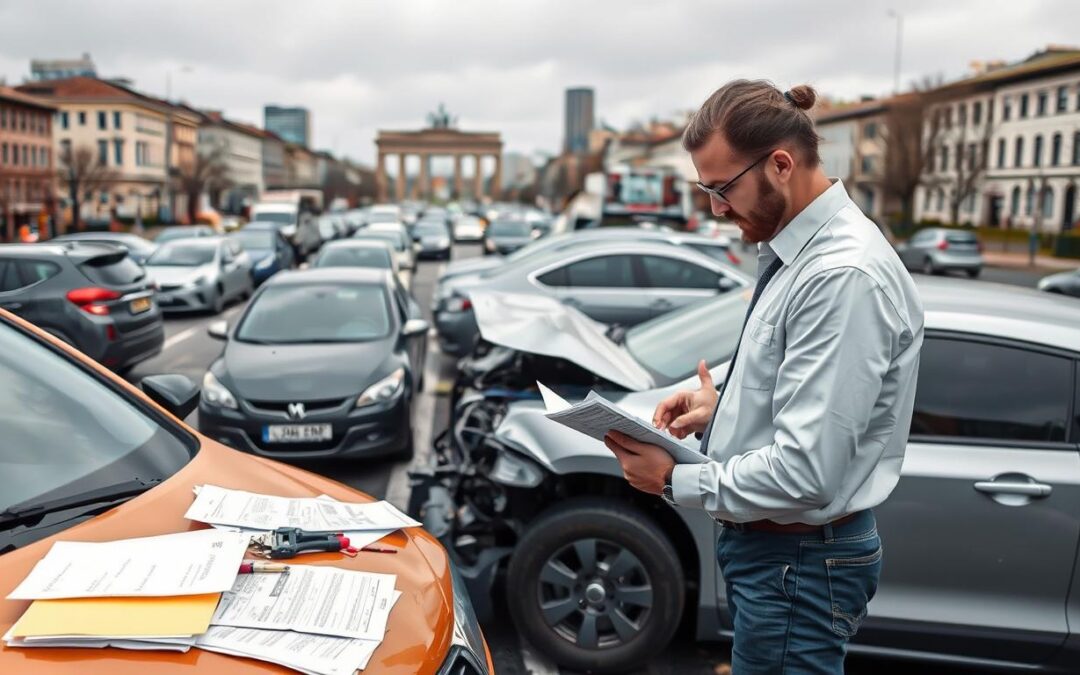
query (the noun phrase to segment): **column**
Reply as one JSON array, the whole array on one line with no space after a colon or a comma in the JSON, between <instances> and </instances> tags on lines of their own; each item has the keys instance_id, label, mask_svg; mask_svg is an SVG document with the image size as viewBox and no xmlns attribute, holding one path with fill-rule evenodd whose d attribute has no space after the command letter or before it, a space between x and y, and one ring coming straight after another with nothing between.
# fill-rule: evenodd
<instances>
[{"instance_id":1,"label":"column","mask_svg":"<svg viewBox=\"0 0 1080 675\"><path fill-rule=\"evenodd\" d=\"M406 170L406 154L402 152L398 154L399 164L399 169L395 188L396 197L396 201L400 203L405 200Z\"/></svg>"},{"instance_id":2,"label":"column","mask_svg":"<svg viewBox=\"0 0 1080 675\"><path fill-rule=\"evenodd\" d=\"M491 195L493 200L498 201L502 199L502 185L501 174L502 176L501 152L494 155L495 162L491 185Z\"/></svg>"},{"instance_id":3,"label":"column","mask_svg":"<svg viewBox=\"0 0 1080 675\"><path fill-rule=\"evenodd\" d=\"M463 186L462 163L462 155L459 153L455 153L454 158L454 180L453 184L454 198L458 200L462 199Z\"/></svg>"},{"instance_id":4,"label":"column","mask_svg":"<svg viewBox=\"0 0 1080 675\"><path fill-rule=\"evenodd\" d=\"M416 192L418 199L426 200L430 191L429 186L429 170L430 156L427 152L420 154L420 166Z\"/></svg>"},{"instance_id":5,"label":"column","mask_svg":"<svg viewBox=\"0 0 1080 675\"><path fill-rule=\"evenodd\" d=\"M376 202L385 202L387 199L387 190L385 164L385 154L380 150L377 157L376 176Z\"/></svg>"},{"instance_id":6,"label":"column","mask_svg":"<svg viewBox=\"0 0 1080 675\"><path fill-rule=\"evenodd\" d=\"M474 181L473 189L474 197L477 201L481 200L483 196L482 189L483 191L482 164L481 160L482 156L479 154L474 154L475 170L473 179Z\"/></svg>"}]
</instances>

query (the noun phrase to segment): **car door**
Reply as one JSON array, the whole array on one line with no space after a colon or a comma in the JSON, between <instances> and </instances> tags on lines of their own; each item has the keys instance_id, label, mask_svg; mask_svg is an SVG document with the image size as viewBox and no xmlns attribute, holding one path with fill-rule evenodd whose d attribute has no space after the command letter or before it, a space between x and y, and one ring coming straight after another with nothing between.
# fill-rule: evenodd
<instances>
[{"instance_id":1,"label":"car door","mask_svg":"<svg viewBox=\"0 0 1080 675\"><path fill-rule=\"evenodd\" d=\"M679 257L667 256L657 254L640 256L641 272L645 287L642 291L649 297L648 304L651 317L659 316L689 304L713 297L719 293L721 277L718 272Z\"/></svg>"},{"instance_id":2,"label":"car door","mask_svg":"<svg viewBox=\"0 0 1080 675\"><path fill-rule=\"evenodd\" d=\"M32 310L32 300L22 290L25 284L22 283L19 271L19 261L11 258L0 258L0 307L33 322L29 315Z\"/></svg>"},{"instance_id":3,"label":"car door","mask_svg":"<svg viewBox=\"0 0 1080 675\"><path fill-rule=\"evenodd\" d=\"M1048 659L1067 637L1066 601L1080 540L1080 455L1073 423L1077 370L1076 355L1019 343L959 333L928 334L924 344L910 438L900 480L892 495L876 511L886 553L881 582L860 641L913 650L945 652L972 658L992 658L1036 663Z\"/></svg>"},{"instance_id":4,"label":"car door","mask_svg":"<svg viewBox=\"0 0 1080 675\"><path fill-rule=\"evenodd\" d=\"M230 298L237 294L239 289L236 271L239 266L236 258L231 249L225 242L219 245L218 254L222 272L222 283L226 299Z\"/></svg>"},{"instance_id":5,"label":"car door","mask_svg":"<svg viewBox=\"0 0 1080 675\"><path fill-rule=\"evenodd\" d=\"M623 254L601 254L584 257L540 272L535 278L538 285L565 304L576 308L594 320L607 324L635 325L652 317L648 298L644 295L635 270L637 264L633 255Z\"/></svg>"},{"instance_id":6,"label":"car door","mask_svg":"<svg viewBox=\"0 0 1080 675\"><path fill-rule=\"evenodd\" d=\"M403 326L406 321L416 319L424 319L423 311L410 293L402 284L395 274L392 281L394 292L395 303L402 318ZM406 347L413 375L413 381L418 382L423 372L426 354L427 333L422 333L407 337Z\"/></svg>"},{"instance_id":7,"label":"car door","mask_svg":"<svg viewBox=\"0 0 1080 675\"><path fill-rule=\"evenodd\" d=\"M234 257L235 267L233 272L236 291L238 294L243 292L247 287L252 275L253 268L250 256L242 247L238 241L230 239L224 243Z\"/></svg>"}]
</instances>

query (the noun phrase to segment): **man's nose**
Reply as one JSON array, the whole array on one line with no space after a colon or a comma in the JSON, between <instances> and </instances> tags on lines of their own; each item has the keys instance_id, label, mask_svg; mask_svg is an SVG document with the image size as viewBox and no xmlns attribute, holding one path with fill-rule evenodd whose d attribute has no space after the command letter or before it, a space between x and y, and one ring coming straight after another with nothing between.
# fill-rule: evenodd
<instances>
[{"instance_id":1,"label":"man's nose","mask_svg":"<svg viewBox=\"0 0 1080 675\"><path fill-rule=\"evenodd\" d=\"M724 216L731 208L728 203L719 199L714 196L710 196L710 203L712 212L714 216L720 217Z\"/></svg>"}]
</instances>

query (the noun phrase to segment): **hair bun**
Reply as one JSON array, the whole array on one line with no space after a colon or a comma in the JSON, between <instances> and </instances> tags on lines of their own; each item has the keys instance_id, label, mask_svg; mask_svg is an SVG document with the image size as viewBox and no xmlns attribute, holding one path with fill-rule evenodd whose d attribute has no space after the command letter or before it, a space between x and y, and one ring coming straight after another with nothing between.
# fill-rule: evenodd
<instances>
[{"instance_id":1,"label":"hair bun","mask_svg":"<svg viewBox=\"0 0 1080 675\"><path fill-rule=\"evenodd\" d=\"M785 97L793 103L798 108L804 110L809 110L814 106L816 99L816 93L814 89L807 85L800 85L791 88L788 92L785 92Z\"/></svg>"}]
</instances>

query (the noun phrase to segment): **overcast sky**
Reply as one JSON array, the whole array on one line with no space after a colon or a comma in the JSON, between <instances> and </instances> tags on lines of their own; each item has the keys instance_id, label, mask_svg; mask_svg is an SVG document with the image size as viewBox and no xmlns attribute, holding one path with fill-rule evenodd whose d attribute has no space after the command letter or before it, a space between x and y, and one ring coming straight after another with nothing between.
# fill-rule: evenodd
<instances>
[{"instance_id":1,"label":"overcast sky","mask_svg":"<svg viewBox=\"0 0 1080 675\"><path fill-rule=\"evenodd\" d=\"M11 85L28 77L30 58L74 57L89 51L102 77L127 76L143 91L162 96L171 70L173 95L201 108L220 109L235 119L262 124L262 106L267 103L307 106L313 114L314 147L368 162L373 159L375 130L420 128L428 112L443 101L465 130L500 130L507 150L558 152L563 139L563 91L570 86L593 86L596 91L597 117L617 127L654 116L671 117L698 105L718 86L735 77L769 78L783 87L810 82L824 95L845 98L892 91L896 22L887 12L896 7L903 15L902 83L939 72L951 80L964 74L972 60L1021 59L1047 44L1079 42L1080 3L1075 0L1023 0L997 4L978 0L817 0L813 2L745 0L573 0L417 0L284 2L230 0L166 2L0 0L0 74Z\"/></svg>"}]
</instances>

